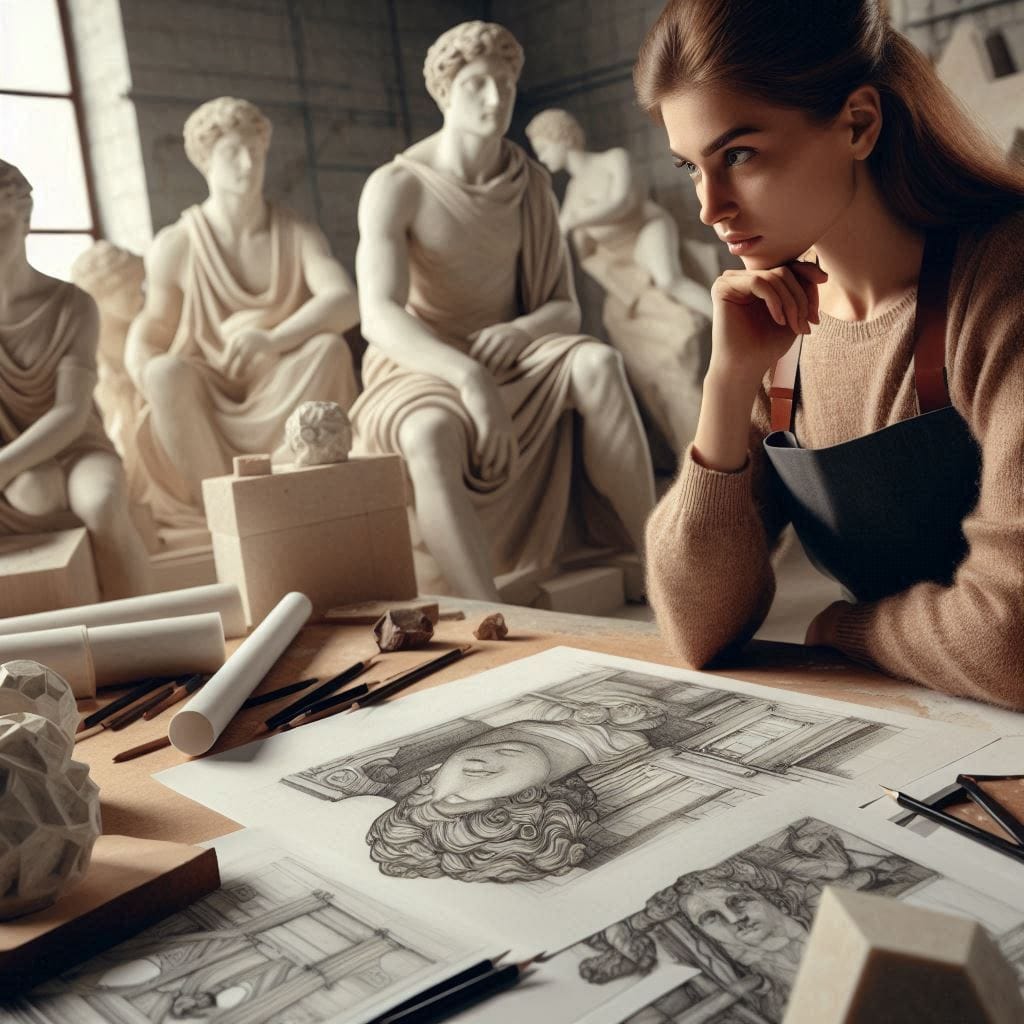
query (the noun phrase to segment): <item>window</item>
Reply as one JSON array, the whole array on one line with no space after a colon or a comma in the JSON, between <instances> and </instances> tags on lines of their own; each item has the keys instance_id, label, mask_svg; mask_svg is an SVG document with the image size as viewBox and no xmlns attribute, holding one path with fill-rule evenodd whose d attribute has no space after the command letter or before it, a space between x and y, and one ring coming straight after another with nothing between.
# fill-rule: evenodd
<instances>
[{"instance_id":1,"label":"window","mask_svg":"<svg viewBox=\"0 0 1024 1024\"><path fill-rule=\"evenodd\" d=\"M67 279L73 259L90 246L97 235L81 136L81 121L74 97L74 75L68 59L66 21L62 0L0 0L0 158L17 166L33 186L34 207L27 245L28 260L41 271Z\"/></svg>"},{"instance_id":2,"label":"window","mask_svg":"<svg viewBox=\"0 0 1024 1024\"><path fill-rule=\"evenodd\" d=\"M997 30L988 33L985 38L985 46L991 65L993 77L998 78L1005 77L1016 73L1017 69L1006 38L1002 31Z\"/></svg>"}]
</instances>

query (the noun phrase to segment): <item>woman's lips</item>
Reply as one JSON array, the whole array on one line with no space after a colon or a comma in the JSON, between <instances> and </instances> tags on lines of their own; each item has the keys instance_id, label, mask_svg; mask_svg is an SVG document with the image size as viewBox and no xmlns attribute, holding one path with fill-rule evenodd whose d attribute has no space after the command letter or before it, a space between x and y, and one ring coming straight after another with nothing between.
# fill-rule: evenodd
<instances>
[{"instance_id":1,"label":"woman's lips","mask_svg":"<svg viewBox=\"0 0 1024 1024\"><path fill-rule=\"evenodd\" d=\"M741 255L747 252L757 244L758 244L762 236L752 236L748 238L727 243L730 253L734 255Z\"/></svg>"}]
</instances>

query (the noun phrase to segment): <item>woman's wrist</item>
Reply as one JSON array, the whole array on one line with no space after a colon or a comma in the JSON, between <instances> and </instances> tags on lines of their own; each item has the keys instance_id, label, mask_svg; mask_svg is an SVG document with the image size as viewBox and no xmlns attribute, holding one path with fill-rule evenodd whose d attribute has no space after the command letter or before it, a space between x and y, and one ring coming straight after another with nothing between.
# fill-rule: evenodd
<instances>
[{"instance_id":1,"label":"woman's wrist","mask_svg":"<svg viewBox=\"0 0 1024 1024\"><path fill-rule=\"evenodd\" d=\"M751 413L761 379L712 366L705 378L701 409L693 447L693 454L696 461L705 468L721 472L735 472L743 469L747 462Z\"/></svg>"}]
</instances>

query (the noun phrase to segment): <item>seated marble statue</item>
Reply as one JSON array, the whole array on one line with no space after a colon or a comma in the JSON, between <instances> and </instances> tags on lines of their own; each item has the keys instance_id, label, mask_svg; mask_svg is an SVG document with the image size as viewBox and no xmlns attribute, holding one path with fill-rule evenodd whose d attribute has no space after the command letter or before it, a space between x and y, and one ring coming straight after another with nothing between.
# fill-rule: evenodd
<instances>
[{"instance_id":1,"label":"seated marble statue","mask_svg":"<svg viewBox=\"0 0 1024 1024\"><path fill-rule=\"evenodd\" d=\"M443 127L370 175L360 200L357 267L367 351L364 361L364 391L351 411L359 451L402 453L414 488L416 521L423 541L455 593L481 599L497 599L495 576L515 569L545 571L555 565L570 505L575 439L587 481L614 513L626 543L642 553L644 522L652 506L653 482L649 451L619 355L610 346L579 334L580 314L549 176L504 135L510 122L523 55L518 42L502 26L476 21L451 28L430 47L424 69L427 88L443 113Z\"/></svg>"},{"instance_id":2,"label":"seated marble statue","mask_svg":"<svg viewBox=\"0 0 1024 1024\"><path fill-rule=\"evenodd\" d=\"M141 397L124 367L124 350L128 328L143 306L144 263L142 257L101 239L79 256L71 266L71 281L92 296L99 310L99 340L97 356L98 381L94 394L107 433L123 460L127 454L126 442L131 442L141 405Z\"/></svg>"},{"instance_id":3,"label":"seated marble statue","mask_svg":"<svg viewBox=\"0 0 1024 1024\"><path fill-rule=\"evenodd\" d=\"M42 274L27 262L25 244L32 209L31 186L17 168L0 160L0 495L0 534L37 534L84 525L88 529L102 598L115 599L148 591L148 558L129 514L124 473L113 445L105 432L92 396L97 380L96 358L99 321L95 301L74 285Z\"/></svg>"},{"instance_id":4,"label":"seated marble statue","mask_svg":"<svg viewBox=\"0 0 1024 1024\"><path fill-rule=\"evenodd\" d=\"M562 109L548 109L533 117L525 131L538 158L553 173L568 171L569 180L559 217L562 231L571 238L582 269L606 290L602 321L612 345L623 355L627 373L651 433L654 451L670 447L663 468L674 470L675 460L693 439L701 401L702 383L710 350L711 289L683 273L678 227L668 211L649 199L633 172L630 156L624 148L587 153L583 129L574 117ZM719 273L715 244L687 240L685 249L693 272L712 279Z\"/></svg>"},{"instance_id":5,"label":"seated marble statue","mask_svg":"<svg viewBox=\"0 0 1024 1024\"><path fill-rule=\"evenodd\" d=\"M272 125L255 106L245 100L223 97L204 103L187 118L184 133L186 155L206 179L210 195L157 235L146 261L147 291L144 308L129 330L124 365L147 402L136 438L138 463L147 474L145 497L161 527L202 527L201 480L230 472L233 456L271 451L279 461L288 459L283 426L292 410L303 401L335 401L347 409L357 393L350 352L342 334L358 321L358 304L352 281L332 255L320 229L264 198L263 181Z\"/></svg>"}]
</instances>

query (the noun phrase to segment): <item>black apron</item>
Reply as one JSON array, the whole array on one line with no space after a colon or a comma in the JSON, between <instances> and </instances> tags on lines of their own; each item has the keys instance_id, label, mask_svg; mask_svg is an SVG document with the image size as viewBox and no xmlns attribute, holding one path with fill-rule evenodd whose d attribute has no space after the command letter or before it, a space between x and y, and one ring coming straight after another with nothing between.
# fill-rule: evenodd
<instances>
[{"instance_id":1,"label":"black apron","mask_svg":"<svg viewBox=\"0 0 1024 1024\"><path fill-rule=\"evenodd\" d=\"M948 585L968 549L961 524L978 500L981 461L979 448L962 417L950 404L944 364L948 288L956 237L950 232L930 234L926 241L919 281L914 331L914 370L920 415L851 441L818 450L801 448L791 429L801 337L775 367L770 390L772 431L763 441L766 455L781 483L788 513L810 561L858 601L874 601L926 580Z\"/></svg>"}]
</instances>

